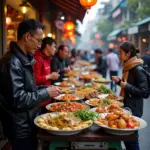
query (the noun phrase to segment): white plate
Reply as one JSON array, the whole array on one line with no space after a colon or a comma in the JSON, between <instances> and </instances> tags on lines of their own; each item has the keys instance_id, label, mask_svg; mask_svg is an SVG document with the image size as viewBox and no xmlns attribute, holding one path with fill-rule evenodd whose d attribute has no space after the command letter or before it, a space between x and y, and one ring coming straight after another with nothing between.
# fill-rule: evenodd
<instances>
[{"instance_id":1,"label":"white plate","mask_svg":"<svg viewBox=\"0 0 150 150\"><path fill-rule=\"evenodd\" d=\"M68 78L63 78L63 81L68 81Z\"/></svg>"},{"instance_id":2,"label":"white plate","mask_svg":"<svg viewBox=\"0 0 150 150\"><path fill-rule=\"evenodd\" d=\"M91 105L89 101L93 99L97 99L96 98L92 98L90 99L85 101L86 104L93 107L99 107L97 106L93 106L92 103ZM123 107L124 105L124 103L120 102L120 107Z\"/></svg>"},{"instance_id":3,"label":"white plate","mask_svg":"<svg viewBox=\"0 0 150 150\"><path fill-rule=\"evenodd\" d=\"M91 72L85 71L80 74L82 75L87 75Z\"/></svg>"},{"instance_id":4,"label":"white plate","mask_svg":"<svg viewBox=\"0 0 150 150\"><path fill-rule=\"evenodd\" d=\"M46 108L49 112L50 111L50 107L55 104L59 104L64 103L66 102L58 102L56 103L52 103L47 105ZM89 110L91 108L88 106L87 110ZM79 102L73 101L77 103ZM83 105L85 105L84 103Z\"/></svg>"},{"instance_id":5,"label":"white plate","mask_svg":"<svg viewBox=\"0 0 150 150\"><path fill-rule=\"evenodd\" d=\"M55 84L53 85L60 86L60 82L55 82L57 83L53 83Z\"/></svg>"},{"instance_id":6,"label":"white plate","mask_svg":"<svg viewBox=\"0 0 150 150\"><path fill-rule=\"evenodd\" d=\"M96 112L96 109L99 107L95 107L93 108L92 108L88 111ZM132 114L132 112L126 109L123 109L124 112L130 114ZM107 110L107 107L105 107L105 110ZM102 114L101 112L100 114ZM97 113L98 113L98 112L97 111Z\"/></svg>"},{"instance_id":7,"label":"white plate","mask_svg":"<svg viewBox=\"0 0 150 150\"><path fill-rule=\"evenodd\" d=\"M124 100L124 97L122 96L118 96L118 98L114 100L120 101Z\"/></svg>"},{"instance_id":8,"label":"white plate","mask_svg":"<svg viewBox=\"0 0 150 150\"><path fill-rule=\"evenodd\" d=\"M108 98L106 97L110 94L100 94L96 97L99 98L103 98L101 99L106 98ZM111 99L114 100L120 101L124 99L124 97L120 96L119 95L117 99Z\"/></svg>"},{"instance_id":9,"label":"white plate","mask_svg":"<svg viewBox=\"0 0 150 150\"><path fill-rule=\"evenodd\" d=\"M100 80L96 79L92 81L95 82L104 84L108 84L112 81L110 80Z\"/></svg>"},{"instance_id":10,"label":"white plate","mask_svg":"<svg viewBox=\"0 0 150 150\"><path fill-rule=\"evenodd\" d=\"M90 127L91 125L92 127L92 124L88 126L89 127L79 129L77 130L72 130L68 131L62 130L53 130L47 129L41 128L43 129L48 131L46 132L52 133L50 134L61 135L73 135L78 133L85 129ZM37 122L38 119L42 116L46 116L50 114L58 114L58 112L51 112L53 113L48 113L38 116L34 119L34 123L37 127L42 128L40 126Z\"/></svg>"},{"instance_id":11,"label":"white plate","mask_svg":"<svg viewBox=\"0 0 150 150\"><path fill-rule=\"evenodd\" d=\"M62 87L70 87L74 85L70 84L66 86L61 86L61 82L57 82L55 83L54 84L54 85Z\"/></svg>"},{"instance_id":12,"label":"white plate","mask_svg":"<svg viewBox=\"0 0 150 150\"><path fill-rule=\"evenodd\" d=\"M100 94L96 97L101 99L102 97L102 99L106 98L109 94Z\"/></svg>"},{"instance_id":13,"label":"white plate","mask_svg":"<svg viewBox=\"0 0 150 150\"><path fill-rule=\"evenodd\" d=\"M64 101L65 102L67 100L61 100L60 98L65 95L67 94L62 94L56 97L53 98L60 101ZM84 97L82 97L74 96L77 98L74 100L70 100L73 101L78 101L84 99ZM72 94L68 94L68 95L72 95L73 96Z\"/></svg>"},{"instance_id":14,"label":"white plate","mask_svg":"<svg viewBox=\"0 0 150 150\"><path fill-rule=\"evenodd\" d=\"M140 126L133 129L130 128L122 129L111 128L105 125L99 124L99 122L97 121L94 122L95 124L101 127L107 132L111 134L118 135L129 135L138 130L145 128L147 126L147 122L144 120L138 117L134 116L133 116L136 120L140 122ZM101 116L102 118L106 116L108 114L106 113L102 113Z\"/></svg>"}]
</instances>

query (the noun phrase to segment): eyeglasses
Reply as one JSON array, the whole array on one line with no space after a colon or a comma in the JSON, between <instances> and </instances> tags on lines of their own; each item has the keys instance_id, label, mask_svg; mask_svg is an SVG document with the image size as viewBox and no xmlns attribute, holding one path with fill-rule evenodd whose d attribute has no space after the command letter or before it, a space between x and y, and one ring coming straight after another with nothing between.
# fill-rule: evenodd
<instances>
[{"instance_id":1,"label":"eyeglasses","mask_svg":"<svg viewBox=\"0 0 150 150\"><path fill-rule=\"evenodd\" d=\"M42 43L42 39L41 38L37 38L36 36L31 33L30 34L31 36L35 38L38 43Z\"/></svg>"}]
</instances>

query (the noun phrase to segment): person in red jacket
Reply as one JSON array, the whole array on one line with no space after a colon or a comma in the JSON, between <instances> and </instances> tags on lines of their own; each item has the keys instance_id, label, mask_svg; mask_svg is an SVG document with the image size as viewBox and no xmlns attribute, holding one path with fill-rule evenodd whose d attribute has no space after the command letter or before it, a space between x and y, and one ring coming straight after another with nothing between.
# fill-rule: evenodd
<instances>
[{"instance_id":1,"label":"person in red jacket","mask_svg":"<svg viewBox=\"0 0 150 150\"><path fill-rule=\"evenodd\" d=\"M42 40L42 42L41 49L36 52L34 56L35 62L33 69L34 71L34 75L36 80L36 84L39 86L40 85L44 86L48 86L51 85L51 80L57 80L59 76L60 75L56 72L51 72L51 68L50 65L51 61L51 57L55 54L56 50L56 41L53 39L49 37L47 37ZM45 107L45 106L51 102L51 100L50 100L48 101L47 101L43 103L41 103L41 111L42 109L44 113Z\"/></svg>"}]
</instances>

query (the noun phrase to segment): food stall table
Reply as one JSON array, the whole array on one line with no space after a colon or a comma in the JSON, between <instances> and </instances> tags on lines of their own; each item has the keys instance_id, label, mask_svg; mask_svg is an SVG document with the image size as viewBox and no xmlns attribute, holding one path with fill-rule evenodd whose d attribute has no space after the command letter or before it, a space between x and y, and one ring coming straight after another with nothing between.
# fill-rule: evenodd
<instances>
[{"instance_id":1,"label":"food stall table","mask_svg":"<svg viewBox=\"0 0 150 150\"><path fill-rule=\"evenodd\" d=\"M97 150L95 149L104 150L122 150L121 145L121 141L132 141L136 139L136 135L135 134L127 135L112 135L105 132L100 128L97 128L95 125L91 127L87 129L86 129L79 133L75 135L66 135L68 136L60 135L55 135L45 132L47 131L41 130L38 135L39 143L38 148L39 146L39 150L42 150L43 144L45 141L50 143L50 145L49 150L84 150Z\"/></svg>"}]
</instances>

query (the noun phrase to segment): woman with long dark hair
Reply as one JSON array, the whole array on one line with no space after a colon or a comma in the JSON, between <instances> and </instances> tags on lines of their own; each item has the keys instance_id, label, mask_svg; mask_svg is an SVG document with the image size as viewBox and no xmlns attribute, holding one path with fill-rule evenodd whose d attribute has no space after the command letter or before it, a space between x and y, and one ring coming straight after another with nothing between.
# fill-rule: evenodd
<instances>
[{"instance_id":1,"label":"woman with long dark hair","mask_svg":"<svg viewBox=\"0 0 150 150\"><path fill-rule=\"evenodd\" d=\"M139 51L131 42L127 41L126 41L122 43L119 48L119 53L120 59L122 63L123 67L123 73L122 80L118 77L117 76L113 76L112 79L114 81L121 87L121 91L120 95L123 96L124 96L124 106L130 108L132 112L133 115L138 117L142 117L143 111L143 99L146 94L148 90L147 76L143 67L143 60L137 57L137 53L139 53ZM135 141L130 142L130 141L125 142L126 149L129 150L139 150L138 132L136 132L136 134L137 136Z\"/></svg>"}]
</instances>

